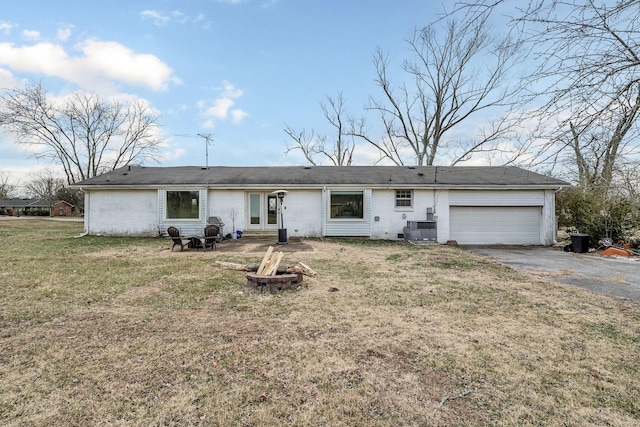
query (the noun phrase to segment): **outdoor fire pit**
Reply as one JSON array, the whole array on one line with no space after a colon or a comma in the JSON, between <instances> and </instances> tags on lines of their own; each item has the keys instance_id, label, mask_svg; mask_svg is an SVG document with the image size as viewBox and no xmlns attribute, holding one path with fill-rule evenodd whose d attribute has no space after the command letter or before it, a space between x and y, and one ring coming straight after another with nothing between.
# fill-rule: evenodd
<instances>
[{"instance_id":1,"label":"outdoor fire pit","mask_svg":"<svg viewBox=\"0 0 640 427\"><path fill-rule=\"evenodd\" d=\"M271 275L259 275L255 272L247 272L247 285L251 287L262 291L267 290L271 292L296 289L302 284L303 280L302 274L296 273L287 273Z\"/></svg>"},{"instance_id":2,"label":"outdoor fire pit","mask_svg":"<svg viewBox=\"0 0 640 427\"><path fill-rule=\"evenodd\" d=\"M304 263L299 262L295 265L289 266L280 266L284 253L282 252L273 252L273 248L271 245L260 264L237 264L228 262L216 261L217 264L229 269L241 271L246 271L247 285L253 288L261 291L268 290L272 292L276 291L293 290L299 288L303 282L303 276L316 277L316 272Z\"/></svg>"}]
</instances>

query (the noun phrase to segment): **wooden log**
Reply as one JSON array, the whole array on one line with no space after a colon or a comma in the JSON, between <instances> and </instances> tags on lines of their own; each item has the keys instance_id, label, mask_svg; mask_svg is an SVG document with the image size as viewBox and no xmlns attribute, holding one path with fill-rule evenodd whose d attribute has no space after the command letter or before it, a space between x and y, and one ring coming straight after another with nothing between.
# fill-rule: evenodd
<instances>
[{"instance_id":1,"label":"wooden log","mask_svg":"<svg viewBox=\"0 0 640 427\"><path fill-rule=\"evenodd\" d=\"M266 276L271 275L270 272L272 267L276 261L277 257L277 253L276 255L274 255L267 261L262 270L258 270L257 274L260 275Z\"/></svg>"},{"instance_id":2,"label":"wooden log","mask_svg":"<svg viewBox=\"0 0 640 427\"><path fill-rule=\"evenodd\" d=\"M217 264L226 269L238 271L257 271L258 267L259 266L255 265L255 269L249 265L245 264L240 264L228 262L216 261L216 265Z\"/></svg>"},{"instance_id":3,"label":"wooden log","mask_svg":"<svg viewBox=\"0 0 640 427\"><path fill-rule=\"evenodd\" d=\"M291 273L300 274L310 277L316 277L317 273L305 264L298 262L298 264L293 266L286 266L280 265L277 269L277 274ZM257 272L259 268L259 264L241 264L221 261L217 261L214 263L223 268L236 271Z\"/></svg>"},{"instance_id":4,"label":"wooden log","mask_svg":"<svg viewBox=\"0 0 640 427\"><path fill-rule=\"evenodd\" d=\"M271 275L276 275L277 273L278 266L279 266L284 255L284 253L282 252L277 252L272 258L268 265L264 270L262 274L266 276Z\"/></svg>"},{"instance_id":5,"label":"wooden log","mask_svg":"<svg viewBox=\"0 0 640 427\"><path fill-rule=\"evenodd\" d=\"M291 272L294 272L306 275L310 277L316 277L317 273L313 270L307 265L301 262L298 262L298 266L291 267L292 269L296 269Z\"/></svg>"},{"instance_id":6,"label":"wooden log","mask_svg":"<svg viewBox=\"0 0 640 427\"><path fill-rule=\"evenodd\" d=\"M257 275L262 275L267 263L270 261L272 250L273 252L273 247L269 246L265 255L257 271Z\"/></svg>"}]
</instances>

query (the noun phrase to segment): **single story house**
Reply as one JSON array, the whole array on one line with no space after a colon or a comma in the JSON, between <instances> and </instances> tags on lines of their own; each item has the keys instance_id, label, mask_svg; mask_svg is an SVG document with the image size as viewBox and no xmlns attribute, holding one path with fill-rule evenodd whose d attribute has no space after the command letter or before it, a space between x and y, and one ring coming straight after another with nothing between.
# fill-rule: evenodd
<instances>
[{"instance_id":1,"label":"single story house","mask_svg":"<svg viewBox=\"0 0 640 427\"><path fill-rule=\"evenodd\" d=\"M0 215L4 215L19 216L24 215L55 216L72 216L76 207L65 201L56 201L52 203L42 199L15 199L0 200Z\"/></svg>"},{"instance_id":2,"label":"single story house","mask_svg":"<svg viewBox=\"0 0 640 427\"><path fill-rule=\"evenodd\" d=\"M461 244L551 245L556 239L555 193L569 184L563 181L516 167L369 166L197 167L153 167L128 166L76 183L73 187L83 190L85 195L85 232L92 235L149 236L164 232L170 226L176 226L184 235L201 234L211 216L222 219L225 234L240 230L244 232L274 232L285 228L291 237L323 237L338 236L398 240L406 237L412 240L455 241ZM277 192L286 196L278 198Z\"/></svg>"},{"instance_id":3,"label":"single story house","mask_svg":"<svg viewBox=\"0 0 640 427\"><path fill-rule=\"evenodd\" d=\"M49 209L50 205L46 200L38 199L25 199L15 198L13 199L0 200L0 213L13 216L30 215L49 215Z\"/></svg>"},{"instance_id":4,"label":"single story house","mask_svg":"<svg viewBox=\"0 0 640 427\"><path fill-rule=\"evenodd\" d=\"M51 215L58 217L65 217L74 216L75 206L65 201L61 200L54 203L52 207Z\"/></svg>"}]
</instances>

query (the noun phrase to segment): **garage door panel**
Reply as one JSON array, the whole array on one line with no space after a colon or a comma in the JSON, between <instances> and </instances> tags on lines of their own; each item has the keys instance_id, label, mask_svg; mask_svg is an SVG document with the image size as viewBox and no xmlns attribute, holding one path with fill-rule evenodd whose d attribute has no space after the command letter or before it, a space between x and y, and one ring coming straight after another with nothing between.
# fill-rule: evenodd
<instances>
[{"instance_id":1,"label":"garage door panel","mask_svg":"<svg viewBox=\"0 0 640 427\"><path fill-rule=\"evenodd\" d=\"M451 206L450 211L451 238L461 244L540 244L541 207L487 207Z\"/></svg>"}]
</instances>

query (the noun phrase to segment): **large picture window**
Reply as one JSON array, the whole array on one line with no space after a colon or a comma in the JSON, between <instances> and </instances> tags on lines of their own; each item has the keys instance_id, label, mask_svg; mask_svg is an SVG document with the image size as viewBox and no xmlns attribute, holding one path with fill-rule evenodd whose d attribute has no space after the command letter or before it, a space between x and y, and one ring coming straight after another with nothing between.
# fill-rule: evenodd
<instances>
[{"instance_id":1,"label":"large picture window","mask_svg":"<svg viewBox=\"0 0 640 427\"><path fill-rule=\"evenodd\" d=\"M166 191L166 215L167 219L199 219L199 191Z\"/></svg>"},{"instance_id":2,"label":"large picture window","mask_svg":"<svg viewBox=\"0 0 640 427\"><path fill-rule=\"evenodd\" d=\"M331 200L330 217L333 219L350 219L348 218L360 219L364 218L363 201L364 199L362 191L331 191Z\"/></svg>"}]
</instances>

